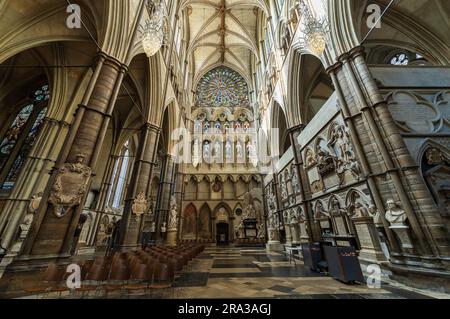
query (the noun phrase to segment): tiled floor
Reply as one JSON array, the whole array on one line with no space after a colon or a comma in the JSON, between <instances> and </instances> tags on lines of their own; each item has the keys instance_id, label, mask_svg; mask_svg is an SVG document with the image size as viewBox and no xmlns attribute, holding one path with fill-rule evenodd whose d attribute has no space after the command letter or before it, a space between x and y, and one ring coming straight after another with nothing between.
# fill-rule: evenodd
<instances>
[{"instance_id":1,"label":"tiled floor","mask_svg":"<svg viewBox=\"0 0 450 319\"><path fill-rule=\"evenodd\" d=\"M381 289L371 289L364 285L347 285L331 278L311 271L299 261L295 264L289 262L285 255L278 253L268 253L263 249L217 248L211 247L191 263L186 271L177 279L172 288L155 291L141 290L130 292L115 292L106 294L100 291L81 296L77 295L47 295L46 298L172 298L176 299L253 298L308 299L388 299L427 298L427 296L411 291L398 288L388 284L383 284Z\"/></svg>"}]
</instances>

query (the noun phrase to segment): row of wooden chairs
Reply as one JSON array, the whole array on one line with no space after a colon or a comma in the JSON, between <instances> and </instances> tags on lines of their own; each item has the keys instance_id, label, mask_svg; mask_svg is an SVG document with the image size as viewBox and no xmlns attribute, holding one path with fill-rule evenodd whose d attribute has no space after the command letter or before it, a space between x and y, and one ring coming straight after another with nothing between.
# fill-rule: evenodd
<instances>
[{"instance_id":1,"label":"row of wooden chairs","mask_svg":"<svg viewBox=\"0 0 450 319\"><path fill-rule=\"evenodd\" d=\"M108 294L108 293L140 290L170 288L175 278L181 275L184 268L188 266L190 261L204 250L204 246L196 245L183 245L173 248L158 246L132 252L117 252L110 256L103 256L97 257L93 260L86 260L79 263L81 271L81 287L71 292L75 294L81 294L81 298L92 292ZM70 274L66 272L67 268L51 263L43 273L39 284L25 289L25 291L32 294L53 293L62 293L70 290L65 282Z\"/></svg>"}]
</instances>

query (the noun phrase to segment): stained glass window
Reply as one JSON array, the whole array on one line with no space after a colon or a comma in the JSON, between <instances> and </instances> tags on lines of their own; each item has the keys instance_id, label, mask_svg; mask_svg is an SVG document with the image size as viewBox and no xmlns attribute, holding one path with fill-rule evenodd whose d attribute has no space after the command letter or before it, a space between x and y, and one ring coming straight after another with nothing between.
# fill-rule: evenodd
<instances>
[{"instance_id":1,"label":"stained glass window","mask_svg":"<svg viewBox=\"0 0 450 319\"><path fill-rule=\"evenodd\" d=\"M229 68L221 66L209 71L200 81L197 87L197 106L202 107L249 107L249 92L247 83L241 75Z\"/></svg>"},{"instance_id":2,"label":"stained glass window","mask_svg":"<svg viewBox=\"0 0 450 319\"><path fill-rule=\"evenodd\" d=\"M24 107L19 113L6 133L0 145L0 168L4 165L12 151L25 127L27 122L33 111L35 105L31 104Z\"/></svg>"},{"instance_id":3,"label":"stained glass window","mask_svg":"<svg viewBox=\"0 0 450 319\"><path fill-rule=\"evenodd\" d=\"M16 116L14 120L5 134L2 138L0 145L0 168L8 171L8 175L0 183L2 189L11 189L14 185L27 158L33 146L44 121L47 112L47 108L46 104L50 97L49 86L46 84L33 91L25 105ZM15 156L14 161L8 161L11 156ZM28 122L33 121L33 123Z\"/></svg>"},{"instance_id":4,"label":"stained glass window","mask_svg":"<svg viewBox=\"0 0 450 319\"><path fill-rule=\"evenodd\" d=\"M390 63L391 65L404 66L408 65L409 63L409 58L407 54L405 53L399 53L397 54L391 58Z\"/></svg>"}]
</instances>

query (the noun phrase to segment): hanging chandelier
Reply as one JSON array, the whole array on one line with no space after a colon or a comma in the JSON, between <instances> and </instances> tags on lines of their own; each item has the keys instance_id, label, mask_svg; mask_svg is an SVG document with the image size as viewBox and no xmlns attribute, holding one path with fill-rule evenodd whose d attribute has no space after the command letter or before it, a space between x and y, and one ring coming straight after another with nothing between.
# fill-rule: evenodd
<instances>
[{"instance_id":1,"label":"hanging chandelier","mask_svg":"<svg viewBox=\"0 0 450 319\"><path fill-rule=\"evenodd\" d=\"M158 0L153 1L149 1L147 6L150 17L150 19L146 21L143 33L142 39L142 43L144 50L146 54L149 58L155 55L159 51L162 46L164 42L164 20L165 16L162 1Z\"/></svg>"},{"instance_id":2,"label":"hanging chandelier","mask_svg":"<svg viewBox=\"0 0 450 319\"><path fill-rule=\"evenodd\" d=\"M303 21L303 35L300 37L305 47L307 47L314 55L321 56L324 52L326 47L327 41L327 36L329 29L328 22L326 18L319 18L314 16L308 6L305 2L305 0L298 0L296 4L300 14Z\"/></svg>"}]
</instances>

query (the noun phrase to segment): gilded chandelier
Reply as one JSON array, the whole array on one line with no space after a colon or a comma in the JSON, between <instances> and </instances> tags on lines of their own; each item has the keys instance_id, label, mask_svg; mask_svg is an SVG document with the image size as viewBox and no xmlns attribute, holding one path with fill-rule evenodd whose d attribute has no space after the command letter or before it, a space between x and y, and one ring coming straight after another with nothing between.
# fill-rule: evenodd
<instances>
[{"instance_id":1,"label":"gilded chandelier","mask_svg":"<svg viewBox=\"0 0 450 319\"><path fill-rule=\"evenodd\" d=\"M150 19L146 21L142 38L142 44L145 52L148 57L152 57L159 51L162 46L164 42L164 20L165 16L163 3L159 0L149 1L147 5L148 10Z\"/></svg>"},{"instance_id":2,"label":"gilded chandelier","mask_svg":"<svg viewBox=\"0 0 450 319\"><path fill-rule=\"evenodd\" d=\"M307 48L314 54L318 56L322 55L325 51L327 39L327 35L329 30L328 22L326 18L321 18L314 16L307 4L306 5L305 0L298 0L296 4L298 10L302 18L303 22L303 32L302 41Z\"/></svg>"}]
</instances>

